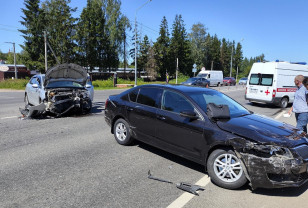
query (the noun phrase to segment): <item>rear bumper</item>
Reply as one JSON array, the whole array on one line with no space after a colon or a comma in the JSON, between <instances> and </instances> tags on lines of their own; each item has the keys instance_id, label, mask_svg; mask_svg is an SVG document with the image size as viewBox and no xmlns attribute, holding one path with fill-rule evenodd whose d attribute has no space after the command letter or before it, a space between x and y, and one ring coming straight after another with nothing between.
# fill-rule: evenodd
<instances>
[{"instance_id":1,"label":"rear bumper","mask_svg":"<svg viewBox=\"0 0 308 208\"><path fill-rule=\"evenodd\" d=\"M275 97L270 100L270 101L258 99L251 98L247 98L246 94L245 97L245 99L251 101L249 102L254 102L265 103L270 104L279 105L282 98L283 97Z\"/></svg>"}]
</instances>

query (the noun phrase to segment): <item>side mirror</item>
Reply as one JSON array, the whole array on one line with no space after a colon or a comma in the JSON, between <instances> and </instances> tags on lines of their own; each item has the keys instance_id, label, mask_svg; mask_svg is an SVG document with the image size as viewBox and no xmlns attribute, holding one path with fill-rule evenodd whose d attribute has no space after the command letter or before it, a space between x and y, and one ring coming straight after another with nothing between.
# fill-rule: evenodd
<instances>
[{"instance_id":1,"label":"side mirror","mask_svg":"<svg viewBox=\"0 0 308 208\"><path fill-rule=\"evenodd\" d=\"M34 88L38 88L39 87L38 84L34 83L36 84L32 84L33 89Z\"/></svg>"},{"instance_id":2,"label":"side mirror","mask_svg":"<svg viewBox=\"0 0 308 208\"><path fill-rule=\"evenodd\" d=\"M91 88L91 85L90 84L86 84L86 88Z\"/></svg>"},{"instance_id":3,"label":"side mirror","mask_svg":"<svg viewBox=\"0 0 308 208\"><path fill-rule=\"evenodd\" d=\"M180 111L180 116L186 117L192 119L192 120L196 120L200 117L193 111L182 111L181 113Z\"/></svg>"}]
</instances>

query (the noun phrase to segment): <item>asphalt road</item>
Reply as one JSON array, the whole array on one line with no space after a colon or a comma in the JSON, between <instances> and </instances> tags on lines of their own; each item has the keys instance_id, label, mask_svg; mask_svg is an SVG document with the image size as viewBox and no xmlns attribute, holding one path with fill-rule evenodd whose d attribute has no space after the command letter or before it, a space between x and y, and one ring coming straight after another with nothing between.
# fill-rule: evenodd
<instances>
[{"instance_id":1,"label":"asphalt road","mask_svg":"<svg viewBox=\"0 0 308 208\"><path fill-rule=\"evenodd\" d=\"M183 182L195 183L206 175L202 166L183 159L139 142L131 146L125 147L117 144L104 120L104 102L110 94L117 94L123 90L107 90L103 91L95 91L92 114L84 116L72 116L54 119L20 119L19 107L23 107L23 92L0 92L0 207L119 207L167 207L180 197L184 193L173 185L148 179L147 175L148 169L155 176L176 182ZM181 205L188 207L307 207L308 200L307 185L297 189L259 189L252 191L248 185L239 190L233 191L220 188L209 182L204 191L199 192L200 196L191 198L188 202ZM221 90L256 113L263 114L274 118L282 112L279 108L262 105L252 105L244 100L244 87L222 87Z\"/></svg>"}]
</instances>

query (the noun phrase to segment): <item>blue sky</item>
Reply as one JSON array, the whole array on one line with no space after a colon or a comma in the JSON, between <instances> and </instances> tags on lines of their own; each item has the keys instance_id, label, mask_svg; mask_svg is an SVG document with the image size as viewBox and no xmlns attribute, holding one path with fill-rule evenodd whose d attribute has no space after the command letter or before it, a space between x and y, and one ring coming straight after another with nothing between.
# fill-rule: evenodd
<instances>
[{"instance_id":1,"label":"blue sky","mask_svg":"<svg viewBox=\"0 0 308 208\"><path fill-rule=\"evenodd\" d=\"M153 0L137 11L137 21L143 25L141 27L142 35L148 35L154 42L158 36L159 26L164 15L167 18L170 30L176 14L181 14L188 33L193 24L200 22L204 24L211 35L216 34L220 39L225 38L228 40L238 42L242 40L243 50L243 55L248 58L257 56L264 52L266 60L273 61L277 59L287 61L304 61L308 63L308 0L256 0L254 1L248 0L157 0ZM18 44L22 44L24 40L21 35L17 30L23 27L19 23L23 14L21 10L24 7L23 0L15 0L3 1L1 5L0 22L0 51L5 52L12 51L12 45L4 42L16 42L16 52L22 51ZM148 0L122 0L122 12L134 23L136 9L143 5ZM71 6L79 8L75 15L79 15L86 4L86 0L71 0Z\"/></svg>"}]
</instances>

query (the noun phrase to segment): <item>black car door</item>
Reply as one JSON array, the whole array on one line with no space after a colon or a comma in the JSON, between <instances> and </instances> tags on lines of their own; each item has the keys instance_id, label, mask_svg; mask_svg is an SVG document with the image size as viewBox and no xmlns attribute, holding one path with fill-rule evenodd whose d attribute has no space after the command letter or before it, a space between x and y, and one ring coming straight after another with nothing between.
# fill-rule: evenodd
<instances>
[{"instance_id":1,"label":"black car door","mask_svg":"<svg viewBox=\"0 0 308 208\"><path fill-rule=\"evenodd\" d=\"M127 113L127 117L129 121L131 128L136 134L137 139L144 141L148 143L153 143L153 138L155 137L156 115L157 108L159 104L163 90L159 88L151 87L142 87L129 94L131 102L128 103L126 107Z\"/></svg>"},{"instance_id":2,"label":"black car door","mask_svg":"<svg viewBox=\"0 0 308 208\"><path fill-rule=\"evenodd\" d=\"M201 115L196 109L191 102L180 93L169 90L164 90L162 97L161 105L161 109L157 109L157 137L164 146L163 148L167 149L181 156L194 160L202 160L202 153L204 146L205 148L206 142L203 133L204 124L204 120ZM184 111L194 111L199 115L199 119L192 120L179 114Z\"/></svg>"}]
</instances>

